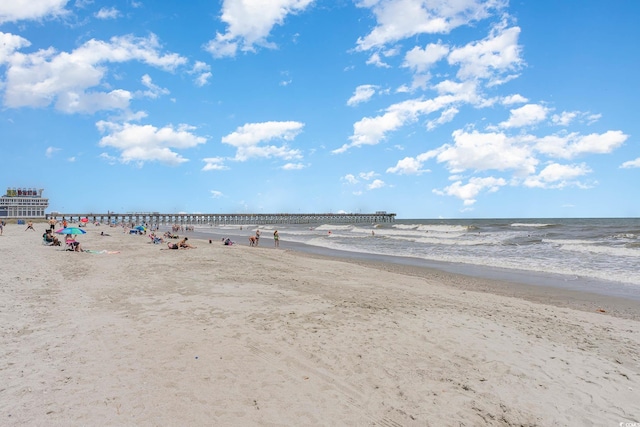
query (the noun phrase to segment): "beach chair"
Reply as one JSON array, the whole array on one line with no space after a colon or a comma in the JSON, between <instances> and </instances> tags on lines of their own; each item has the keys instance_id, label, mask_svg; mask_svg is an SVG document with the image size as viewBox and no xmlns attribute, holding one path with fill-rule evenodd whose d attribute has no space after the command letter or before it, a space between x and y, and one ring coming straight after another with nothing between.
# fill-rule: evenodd
<instances>
[{"instance_id":1,"label":"beach chair","mask_svg":"<svg viewBox=\"0 0 640 427\"><path fill-rule=\"evenodd\" d=\"M159 244L164 242L162 238L156 236L151 234L152 235L149 235L150 238L152 243L155 244Z\"/></svg>"}]
</instances>

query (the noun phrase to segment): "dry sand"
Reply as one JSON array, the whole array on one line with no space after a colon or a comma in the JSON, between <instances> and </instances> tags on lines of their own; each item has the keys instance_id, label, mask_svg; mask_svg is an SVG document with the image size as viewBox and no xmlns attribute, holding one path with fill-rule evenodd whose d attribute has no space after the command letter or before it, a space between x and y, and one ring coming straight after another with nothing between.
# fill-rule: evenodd
<instances>
[{"instance_id":1,"label":"dry sand","mask_svg":"<svg viewBox=\"0 0 640 427\"><path fill-rule=\"evenodd\" d=\"M286 250L286 238L279 250L241 244L228 247L191 238L197 250L162 250L147 237L130 236L119 229L89 226L87 234L79 237L86 249L120 253L76 253L40 244L45 224L35 224L38 232L24 231L25 226L8 225L0 239L2 266L0 281L0 425L53 426L475 426L487 425L550 426L617 426L640 421L640 323L629 305L616 312L609 299L604 313L595 304L547 304L486 291L499 288L472 278L411 269L312 257Z\"/></svg>"}]
</instances>

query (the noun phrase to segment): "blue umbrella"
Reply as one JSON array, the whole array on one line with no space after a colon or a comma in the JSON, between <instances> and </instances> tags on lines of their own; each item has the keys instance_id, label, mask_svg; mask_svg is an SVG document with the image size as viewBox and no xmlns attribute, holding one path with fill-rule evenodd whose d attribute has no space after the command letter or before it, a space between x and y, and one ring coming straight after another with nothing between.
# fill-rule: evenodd
<instances>
[{"instance_id":1,"label":"blue umbrella","mask_svg":"<svg viewBox=\"0 0 640 427\"><path fill-rule=\"evenodd\" d=\"M143 226L140 225L133 228L141 231L145 231L147 229Z\"/></svg>"},{"instance_id":2,"label":"blue umbrella","mask_svg":"<svg viewBox=\"0 0 640 427\"><path fill-rule=\"evenodd\" d=\"M73 235L82 234L86 234L86 231L76 227L69 227L61 229L60 229L55 232L55 233L60 234Z\"/></svg>"}]
</instances>

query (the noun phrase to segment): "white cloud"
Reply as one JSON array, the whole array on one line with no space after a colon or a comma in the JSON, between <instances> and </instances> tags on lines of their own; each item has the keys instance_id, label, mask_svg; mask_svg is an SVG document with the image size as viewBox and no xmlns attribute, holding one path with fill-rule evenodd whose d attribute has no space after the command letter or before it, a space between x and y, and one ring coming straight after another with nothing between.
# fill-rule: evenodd
<instances>
[{"instance_id":1,"label":"white cloud","mask_svg":"<svg viewBox=\"0 0 640 427\"><path fill-rule=\"evenodd\" d=\"M541 105L537 104L528 104L519 108L510 110L510 116L508 120L500 123L499 126L505 128L509 128L529 126L536 124L542 121L547 117L548 109Z\"/></svg>"},{"instance_id":2,"label":"white cloud","mask_svg":"<svg viewBox=\"0 0 640 427\"><path fill-rule=\"evenodd\" d=\"M620 131L608 131L602 134L597 134L581 135L577 133L572 133L565 135L551 135L538 139L535 145L535 149L541 153L552 157L569 159L580 155L589 154L608 154L623 144L629 137Z\"/></svg>"},{"instance_id":3,"label":"white cloud","mask_svg":"<svg viewBox=\"0 0 640 427\"><path fill-rule=\"evenodd\" d=\"M120 16L120 12L116 8L112 7L108 8L106 7L102 7L95 15L96 18L105 20L110 19L115 19L119 17Z\"/></svg>"},{"instance_id":4,"label":"white cloud","mask_svg":"<svg viewBox=\"0 0 640 427\"><path fill-rule=\"evenodd\" d=\"M385 187L386 185L383 180L378 179L376 179L370 183L367 187L368 190L373 190Z\"/></svg>"},{"instance_id":5,"label":"white cloud","mask_svg":"<svg viewBox=\"0 0 640 427\"><path fill-rule=\"evenodd\" d=\"M50 146L46 149L45 154L46 157L51 158L56 152L62 150L59 148Z\"/></svg>"},{"instance_id":6,"label":"white cloud","mask_svg":"<svg viewBox=\"0 0 640 427\"><path fill-rule=\"evenodd\" d=\"M481 178L475 177L470 179L467 184L463 184L461 181L457 181L441 190L433 190L434 194L453 196L463 200L465 206L473 205L476 201L476 197L483 191L492 192L496 192L502 186L506 185L506 181L502 178L489 177Z\"/></svg>"},{"instance_id":7,"label":"white cloud","mask_svg":"<svg viewBox=\"0 0 640 427\"><path fill-rule=\"evenodd\" d=\"M515 94L513 95L507 96L502 99L502 104L507 105L518 104L522 104L528 102L528 99L524 97L519 94Z\"/></svg>"},{"instance_id":8,"label":"white cloud","mask_svg":"<svg viewBox=\"0 0 640 427\"><path fill-rule=\"evenodd\" d=\"M22 20L38 20L51 17L58 17L70 13L64 9L69 0L3 0L0 4L0 24L7 22L16 22Z\"/></svg>"},{"instance_id":9,"label":"white cloud","mask_svg":"<svg viewBox=\"0 0 640 427\"><path fill-rule=\"evenodd\" d=\"M186 59L176 54L162 54L160 43L154 34L146 38L136 38L131 36L115 37L108 42L90 40L71 52L57 52L51 48L28 54L13 54L8 60L4 102L5 106L13 108L26 107L45 107L54 103L57 110L69 113L93 113L100 110L115 110L128 108L132 95L128 90L116 89L107 92L98 90L104 84L108 69L105 64L132 61L138 61L171 72L177 67L186 63Z\"/></svg>"},{"instance_id":10,"label":"white cloud","mask_svg":"<svg viewBox=\"0 0 640 427\"><path fill-rule=\"evenodd\" d=\"M634 160L624 162L620 167L621 168L640 168L640 157L639 157Z\"/></svg>"},{"instance_id":11,"label":"white cloud","mask_svg":"<svg viewBox=\"0 0 640 427\"><path fill-rule=\"evenodd\" d=\"M376 176L378 175L373 171L368 171L370 172L362 172L358 175L361 179L368 180L366 181L370 180Z\"/></svg>"},{"instance_id":12,"label":"white cloud","mask_svg":"<svg viewBox=\"0 0 640 427\"><path fill-rule=\"evenodd\" d=\"M463 47L453 49L449 55L448 60L451 65L459 65L458 77L462 80L475 79L489 79L489 85L498 83L496 79L501 78L500 84L505 82L503 74L516 71L524 64L520 56L520 48L517 41L521 30L517 27L505 28L503 24L494 28L486 39L470 43Z\"/></svg>"},{"instance_id":13,"label":"white cloud","mask_svg":"<svg viewBox=\"0 0 640 427\"><path fill-rule=\"evenodd\" d=\"M428 45L423 49L417 46L406 53L402 66L410 69L417 73L422 73L426 72L436 63L446 56L449 52L449 48L446 46L439 43L434 45L433 43Z\"/></svg>"},{"instance_id":14,"label":"white cloud","mask_svg":"<svg viewBox=\"0 0 640 427\"><path fill-rule=\"evenodd\" d=\"M537 175L529 177L524 181L524 185L528 187L547 188L563 188L570 185L575 185L582 186L582 184L576 181L573 181L574 179L592 172L590 168L584 164L576 165L563 165L556 163L552 163L547 166Z\"/></svg>"},{"instance_id":15,"label":"white cloud","mask_svg":"<svg viewBox=\"0 0 640 427\"><path fill-rule=\"evenodd\" d=\"M159 97L161 95L166 95L170 93L169 89L159 87L153 83L151 77L146 73L141 79L141 84L149 89L142 94L146 97L154 99Z\"/></svg>"},{"instance_id":16,"label":"white cloud","mask_svg":"<svg viewBox=\"0 0 640 427\"><path fill-rule=\"evenodd\" d=\"M210 72L211 66L201 61L196 61L192 69L189 73L196 75L194 82L198 87L202 87L208 84L211 77L212 77L212 73Z\"/></svg>"},{"instance_id":17,"label":"white cloud","mask_svg":"<svg viewBox=\"0 0 640 427\"><path fill-rule=\"evenodd\" d=\"M414 72L411 88L414 89L421 88L423 89L427 87L427 83L431 80L431 75L429 72L432 66L446 56L449 51L449 47L439 44L429 44L423 49L417 46L408 52L406 54L402 67L409 68Z\"/></svg>"},{"instance_id":18,"label":"white cloud","mask_svg":"<svg viewBox=\"0 0 640 427\"><path fill-rule=\"evenodd\" d=\"M352 174L348 174L341 178L341 179L352 185L356 184L359 182L356 177Z\"/></svg>"},{"instance_id":19,"label":"white cloud","mask_svg":"<svg viewBox=\"0 0 640 427\"><path fill-rule=\"evenodd\" d=\"M214 190L210 190L211 196L211 198L216 199L223 197L225 195L220 191Z\"/></svg>"},{"instance_id":20,"label":"white cloud","mask_svg":"<svg viewBox=\"0 0 640 427\"><path fill-rule=\"evenodd\" d=\"M281 167L281 169L286 170L301 170L307 167L305 164L299 163L287 163Z\"/></svg>"},{"instance_id":21,"label":"white cloud","mask_svg":"<svg viewBox=\"0 0 640 427\"><path fill-rule=\"evenodd\" d=\"M386 133L393 131L408 123L416 121L420 116L437 111L458 100L458 97L449 95L427 100L414 99L391 105L382 116L364 118L354 124L354 134L350 137L351 143L343 145L342 147L332 151L332 153L337 154L345 152L352 147L358 147L364 145L375 145L385 138Z\"/></svg>"},{"instance_id":22,"label":"white cloud","mask_svg":"<svg viewBox=\"0 0 640 427\"><path fill-rule=\"evenodd\" d=\"M379 53L375 52L375 53L371 54L369 58L367 59L366 64L369 65L373 65L380 68L391 68L391 66L382 60L382 59Z\"/></svg>"},{"instance_id":23,"label":"white cloud","mask_svg":"<svg viewBox=\"0 0 640 427\"><path fill-rule=\"evenodd\" d=\"M196 86L201 87L206 85L209 83L209 79L213 76L211 72L204 72L196 77L194 81L195 82Z\"/></svg>"},{"instance_id":24,"label":"white cloud","mask_svg":"<svg viewBox=\"0 0 640 427\"><path fill-rule=\"evenodd\" d=\"M150 161L155 161L169 165L177 165L189 161L172 149L188 149L207 142L205 138L196 136L191 132L196 128L186 125L181 125L176 128L169 126L159 128L149 125L122 124L104 121L100 121L96 125L99 131L108 134L100 139L99 146L112 148L120 152L119 160L123 163L136 163L140 165Z\"/></svg>"},{"instance_id":25,"label":"white cloud","mask_svg":"<svg viewBox=\"0 0 640 427\"><path fill-rule=\"evenodd\" d=\"M424 0L357 0L356 6L364 8L371 8L377 20L377 26L366 36L357 40L357 50L365 51L420 34L445 34L462 25L486 18L492 13L506 6L506 0L460 0L453 2L432 1Z\"/></svg>"},{"instance_id":26,"label":"white cloud","mask_svg":"<svg viewBox=\"0 0 640 427\"><path fill-rule=\"evenodd\" d=\"M204 157L203 162L207 163L205 165L202 169L202 171L219 170L226 170L230 169L224 164L225 159L221 157L213 157L211 158L205 158Z\"/></svg>"},{"instance_id":27,"label":"white cloud","mask_svg":"<svg viewBox=\"0 0 640 427\"><path fill-rule=\"evenodd\" d=\"M554 114L551 118L552 122L557 125L563 126L567 126L580 114L577 112L566 112L566 111L559 114Z\"/></svg>"},{"instance_id":28,"label":"white cloud","mask_svg":"<svg viewBox=\"0 0 640 427\"><path fill-rule=\"evenodd\" d=\"M13 54L18 50L25 47L29 47L31 44L28 40L21 37L13 34L0 32L0 65L2 64L9 63L11 59Z\"/></svg>"},{"instance_id":29,"label":"white cloud","mask_svg":"<svg viewBox=\"0 0 640 427\"><path fill-rule=\"evenodd\" d=\"M452 121L458 113L459 111L456 107L451 107L441 113L440 117L434 120L429 121L427 124L427 129L432 130L441 125Z\"/></svg>"},{"instance_id":30,"label":"white cloud","mask_svg":"<svg viewBox=\"0 0 640 427\"><path fill-rule=\"evenodd\" d=\"M527 175L533 173L538 162L528 144L520 138L512 138L502 133L480 133L476 131L468 132L457 130L452 133L454 141L453 145L446 144L439 149L436 158L439 163L446 163L447 168L453 173L458 173L470 170L475 171L499 170L501 171L512 170L521 175Z\"/></svg>"},{"instance_id":31,"label":"white cloud","mask_svg":"<svg viewBox=\"0 0 640 427\"><path fill-rule=\"evenodd\" d=\"M256 46L275 48L274 44L267 41L267 37L275 25L282 25L287 15L299 13L303 11L312 4L314 0L223 0L221 19L227 25L227 32L223 34L217 33L215 39L210 40L204 48L215 57L235 56L238 50L245 51L254 51Z\"/></svg>"},{"instance_id":32,"label":"white cloud","mask_svg":"<svg viewBox=\"0 0 640 427\"><path fill-rule=\"evenodd\" d=\"M375 94L378 87L374 85L361 85L356 88L353 96L347 101L347 105L354 106L360 103L369 101L374 94Z\"/></svg>"},{"instance_id":33,"label":"white cloud","mask_svg":"<svg viewBox=\"0 0 640 427\"><path fill-rule=\"evenodd\" d=\"M239 161L245 161L254 158L270 158L274 157L289 160L302 158L299 150L291 149L285 144L280 146L259 144L276 139L280 139L286 141L291 141L301 132L304 125L303 123L291 121L281 122L270 121L272 122L254 123L246 124L240 127L234 132L222 138L222 142L233 146L237 149L234 160Z\"/></svg>"},{"instance_id":34,"label":"white cloud","mask_svg":"<svg viewBox=\"0 0 640 427\"><path fill-rule=\"evenodd\" d=\"M423 163L428 159L419 157L414 158L412 157L406 157L398 161L394 167L391 167L386 170L387 173L391 173L403 175L420 175L426 172L431 172L427 169L423 169Z\"/></svg>"}]
</instances>

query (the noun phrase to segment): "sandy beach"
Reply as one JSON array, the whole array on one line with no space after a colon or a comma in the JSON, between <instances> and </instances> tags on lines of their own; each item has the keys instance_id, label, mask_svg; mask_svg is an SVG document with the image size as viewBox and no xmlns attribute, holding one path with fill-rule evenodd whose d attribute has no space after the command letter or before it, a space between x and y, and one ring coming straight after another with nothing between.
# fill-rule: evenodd
<instances>
[{"instance_id":1,"label":"sandy beach","mask_svg":"<svg viewBox=\"0 0 640 427\"><path fill-rule=\"evenodd\" d=\"M0 424L11 426L397 426L617 426L640 421L640 302L542 288L526 287L424 269L307 255L287 249L285 235L278 250L271 243L251 248L246 241L232 246L195 238L189 240L198 249L166 251L166 245L153 245L148 237L130 235L117 228L87 226L87 234L77 238L89 252L78 253L41 245L45 224L35 224L35 233L20 225L7 225L1 238L2 272L0 279Z\"/></svg>"}]
</instances>

